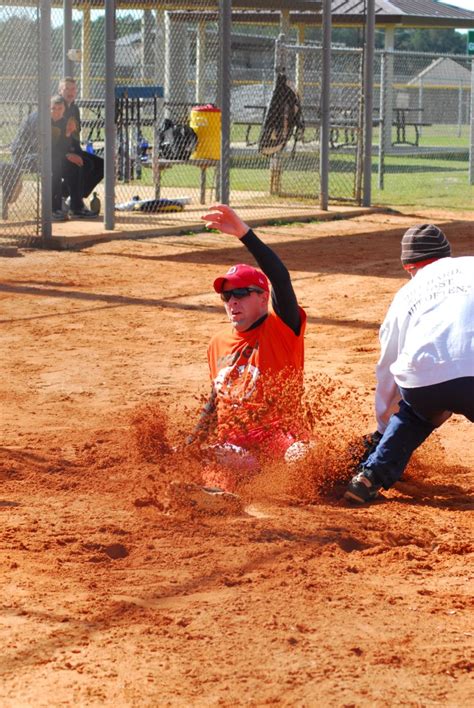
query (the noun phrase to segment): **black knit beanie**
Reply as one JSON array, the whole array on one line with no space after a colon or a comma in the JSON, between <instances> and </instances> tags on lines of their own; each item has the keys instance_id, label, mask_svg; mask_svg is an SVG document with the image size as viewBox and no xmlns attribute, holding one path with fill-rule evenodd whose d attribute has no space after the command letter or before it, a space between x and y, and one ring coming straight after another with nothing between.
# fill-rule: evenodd
<instances>
[{"instance_id":1,"label":"black knit beanie","mask_svg":"<svg viewBox=\"0 0 474 708\"><path fill-rule=\"evenodd\" d=\"M432 224L424 224L409 228L402 238L401 245L401 260L403 265L412 264L432 259L438 259L451 256L451 247L444 233L436 226Z\"/></svg>"}]
</instances>

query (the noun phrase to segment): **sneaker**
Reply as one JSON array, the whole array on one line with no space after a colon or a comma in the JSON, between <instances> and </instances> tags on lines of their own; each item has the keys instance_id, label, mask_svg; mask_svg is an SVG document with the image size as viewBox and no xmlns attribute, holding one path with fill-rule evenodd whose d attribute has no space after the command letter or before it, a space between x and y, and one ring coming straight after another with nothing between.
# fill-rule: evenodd
<instances>
[{"instance_id":1,"label":"sneaker","mask_svg":"<svg viewBox=\"0 0 474 708\"><path fill-rule=\"evenodd\" d=\"M81 209L75 210L70 210L69 214L73 218L95 218L99 215L83 206Z\"/></svg>"},{"instance_id":2,"label":"sneaker","mask_svg":"<svg viewBox=\"0 0 474 708\"><path fill-rule=\"evenodd\" d=\"M238 495L227 492L217 487L204 487L194 484L178 482L171 482L169 489L169 495L172 506L185 507L191 508L192 510L210 514L233 514L240 513L243 509L243 505L241 499Z\"/></svg>"},{"instance_id":3,"label":"sneaker","mask_svg":"<svg viewBox=\"0 0 474 708\"><path fill-rule=\"evenodd\" d=\"M369 470L362 468L351 480L344 495L344 498L352 502L361 503L367 503L375 500L382 486L382 485L374 482L369 476Z\"/></svg>"},{"instance_id":4,"label":"sneaker","mask_svg":"<svg viewBox=\"0 0 474 708\"><path fill-rule=\"evenodd\" d=\"M51 215L52 221L59 222L63 222L68 220L68 215L61 210L59 209L57 210L53 210Z\"/></svg>"}]
</instances>

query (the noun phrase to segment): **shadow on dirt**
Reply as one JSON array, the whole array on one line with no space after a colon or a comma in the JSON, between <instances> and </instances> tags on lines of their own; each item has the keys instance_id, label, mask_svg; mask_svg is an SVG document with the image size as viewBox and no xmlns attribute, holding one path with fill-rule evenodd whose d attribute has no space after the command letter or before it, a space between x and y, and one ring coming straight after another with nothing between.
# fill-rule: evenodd
<instances>
[{"instance_id":1,"label":"shadow on dirt","mask_svg":"<svg viewBox=\"0 0 474 708\"><path fill-rule=\"evenodd\" d=\"M26 321L63 316L73 317L79 313L115 308L113 307L134 306L157 307L165 309L205 312L210 312L222 314L222 305L192 304L172 301L179 299L192 296L187 294L172 297L165 299L141 298L126 296L83 292L49 287L45 288L13 284L0 284L0 292L4 292L78 300L93 301L104 301L112 304L103 307L80 309L63 313L55 313L15 319L0 319L0 323L11 323L19 321ZM379 330L379 323L362 320L310 317L306 319L311 323L326 324L351 328ZM198 297L210 293L192 293Z\"/></svg>"},{"instance_id":2,"label":"shadow on dirt","mask_svg":"<svg viewBox=\"0 0 474 708\"><path fill-rule=\"evenodd\" d=\"M358 234L323 235L301 238L301 232L290 233L286 230L282 235L291 237L286 241L271 245L291 271L295 270L312 273L345 274L370 273L370 277L377 276L385 278L399 278L403 276L400 264L400 241L406 227L399 227L381 232L362 232ZM165 262L178 262L182 264L211 264L228 266L240 260L240 249L235 247L215 248L198 248L196 244L190 242L189 251L160 255L150 255L138 252L132 253L102 252L102 256ZM461 220L456 220L443 225L443 229L455 249L456 255L466 255L471 252L468 235L472 223ZM376 238L376 253L384 252L386 258L374 260L374 242ZM458 235L458 230L464 230L466 234L465 238ZM354 261L354 253L358 253L358 265ZM159 245L162 249L164 244L160 241ZM187 246L182 241L180 247ZM334 253L339 255L334 261ZM415 214L408 217L417 218Z\"/></svg>"}]
</instances>

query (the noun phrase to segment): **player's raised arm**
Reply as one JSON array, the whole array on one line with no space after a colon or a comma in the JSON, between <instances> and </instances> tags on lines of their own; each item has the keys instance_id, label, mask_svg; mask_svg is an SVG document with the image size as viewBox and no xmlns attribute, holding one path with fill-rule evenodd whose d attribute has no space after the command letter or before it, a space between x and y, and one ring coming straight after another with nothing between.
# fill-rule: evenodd
<instances>
[{"instance_id":1,"label":"player's raised arm","mask_svg":"<svg viewBox=\"0 0 474 708\"><path fill-rule=\"evenodd\" d=\"M201 217L206 223L206 227L217 229L223 233L235 236L240 239L247 234L250 228L236 213L231 207L223 204L216 204L211 207L209 212Z\"/></svg>"},{"instance_id":2,"label":"player's raised arm","mask_svg":"<svg viewBox=\"0 0 474 708\"><path fill-rule=\"evenodd\" d=\"M272 305L275 312L294 332L298 336L301 329L301 313L291 281L289 271L279 257L268 245L264 244L252 230L236 213L233 209L226 205L218 204L212 206L209 212L202 217L208 228L214 228L224 233L236 236L254 257L262 271L270 281L272 288Z\"/></svg>"}]
</instances>

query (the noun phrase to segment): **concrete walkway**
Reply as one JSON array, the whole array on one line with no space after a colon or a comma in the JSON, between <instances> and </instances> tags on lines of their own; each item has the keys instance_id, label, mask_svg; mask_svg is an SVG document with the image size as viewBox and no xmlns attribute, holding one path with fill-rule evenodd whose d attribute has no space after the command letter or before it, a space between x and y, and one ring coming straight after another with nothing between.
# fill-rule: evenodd
<instances>
[{"instance_id":1,"label":"concrete walkway","mask_svg":"<svg viewBox=\"0 0 474 708\"><path fill-rule=\"evenodd\" d=\"M92 220L72 220L67 222L54 224L51 247L62 250L79 248L93 244L112 240L150 238L165 235L203 231L204 226L201 216L206 213L206 207L190 206L181 212L171 213L150 214L129 212L121 213L116 216L116 222L114 231L105 231L102 219ZM265 206L241 205L234 205L240 215L250 226L255 227L268 224L311 221L315 220L319 221L350 218L369 213L383 212L387 210L378 206L369 208L346 206L331 206L328 211L322 211L314 206L279 204Z\"/></svg>"}]
</instances>

